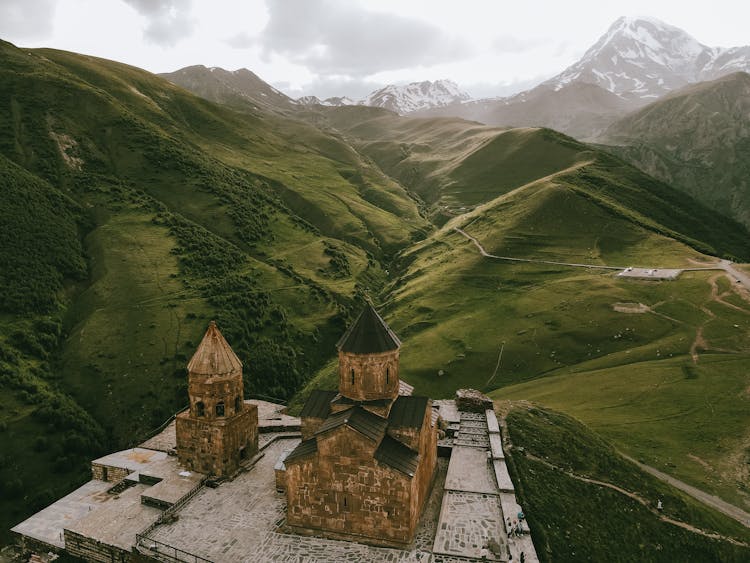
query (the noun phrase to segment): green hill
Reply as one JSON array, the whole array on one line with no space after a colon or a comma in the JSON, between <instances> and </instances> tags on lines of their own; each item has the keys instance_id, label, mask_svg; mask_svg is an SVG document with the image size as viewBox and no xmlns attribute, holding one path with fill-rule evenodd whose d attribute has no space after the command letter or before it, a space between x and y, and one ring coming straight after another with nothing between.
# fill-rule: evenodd
<instances>
[{"instance_id":1,"label":"green hill","mask_svg":"<svg viewBox=\"0 0 750 563\"><path fill-rule=\"evenodd\" d=\"M0 391L10 402L0 415L3 458L0 462L0 528L4 529L86 477L86 460L103 451L130 445L186 403L184 367L209 320L215 319L245 364L247 392L287 399L328 354L346 323L353 300L366 291L377 292L385 278L383 261L430 230L407 192L338 138L299 122L259 112L239 112L207 102L149 73L119 63L53 50L22 50L0 43L0 165L5 192L0 204L3 244L3 298L0 304Z\"/></svg>"},{"instance_id":2,"label":"green hill","mask_svg":"<svg viewBox=\"0 0 750 563\"><path fill-rule=\"evenodd\" d=\"M619 455L611 445L572 418L525 403L501 404L506 416L512 448L507 459L517 487L516 492L524 508L540 561L623 561L662 562L687 561L718 562L746 561L750 554L750 532L742 525L710 509L653 477ZM659 499L663 504L663 511L656 510Z\"/></svg>"},{"instance_id":3,"label":"green hill","mask_svg":"<svg viewBox=\"0 0 750 563\"><path fill-rule=\"evenodd\" d=\"M735 73L716 80L686 87L616 121L601 136L598 141L613 146L609 149L651 174L669 183L707 205L750 227L750 82L748 73Z\"/></svg>"},{"instance_id":4,"label":"green hill","mask_svg":"<svg viewBox=\"0 0 750 563\"><path fill-rule=\"evenodd\" d=\"M473 387L495 393L495 397L534 398L558 378L552 376L597 370L623 385L597 385L596 380L575 380L555 397L554 407L583 416L578 399L584 387L598 398L589 405L603 425L612 406L620 404L629 417L608 436L632 455L641 453L632 446L641 437L654 455L667 449L680 454L680 464L690 464L690 471L679 471L681 478L743 504L750 481L743 469L747 461L747 395L740 392L743 369L750 359L750 306L744 294L719 271L686 271L674 282L655 282L619 279L611 270L495 260L482 257L474 244L453 229L460 226L491 254L533 260L624 267L690 268L714 260L708 257L731 240L733 252L745 252L746 231L615 158L586 148L588 161L517 188L449 221L443 228L401 253L398 278L391 283L383 307L387 319L405 343L400 361L404 377L422 393L448 398L457 387ZM680 392L693 392L687 388L656 384L685 374L703 373L706 383L724 376L715 393L726 393L722 402L680 407ZM641 414L638 400L623 398L622 386L632 386L632 397L650 396L653 401L676 408L674 425L648 422ZM730 458L733 478L711 474L708 467L689 459L692 450L709 464ZM333 361L307 386L331 386L335 381ZM711 416L728 420L706 432L679 434L679 428L704 428ZM724 373L729 364L713 361L713 354L724 354L737 371L733 384ZM558 137L571 147L572 140Z\"/></svg>"},{"instance_id":5,"label":"green hill","mask_svg":"<svg viewBox=\"0 0 750 563\"><path fill-rule=\"evenodd\" d=\"M652 381L629 376L631 368L669 379L676 366L703 382L719 376L727 366L713 360L714 353L731 360L738 375L750 356L748 302L718 273L688 272L672 283L624 282L605 270L489 260L453 227L462 227L493 253L534 259L624 266L681 267L711 260L706 254L749 259L748 231L614 157L547 129L504 130L455 119L405 119L375 108L343 108L302 111L293 119L243 105L241 112L197 97L159 77L119 63L52 50L22 50L0 42L0 173L8 195L0 200L3 271L0 310L0 390L10 406L0 413L0 527L5 528L86 478L86 462L98 453L134 444L185 404L185 366L209 320L214 318L244 363L248 392L287 400L332 378L334 345L364 294L374 297L403 340L402 374L422 392L439 398L465 386L530 394L561 375L611 370L645 393ZM735 431L690 434L708 465L728 455L735 470L745 463L739 426L746 422L746 396L736 392L716 403ZM650 443L684 454L690 443L673 427L631 418L634 436L649 434ZM738 469L735 482L710 482L706 487L740 503L749 478ZM680 414L683 425L705 424L707 405L698 405ZM617 402L621 389L604 386L596 400L603 406ZM619 447L637 454L623 429L607 434ZM664 405L687 389L653 391ZM683 477L697 483L709 473L702 465Z\"/></svg>"}]
</instances>

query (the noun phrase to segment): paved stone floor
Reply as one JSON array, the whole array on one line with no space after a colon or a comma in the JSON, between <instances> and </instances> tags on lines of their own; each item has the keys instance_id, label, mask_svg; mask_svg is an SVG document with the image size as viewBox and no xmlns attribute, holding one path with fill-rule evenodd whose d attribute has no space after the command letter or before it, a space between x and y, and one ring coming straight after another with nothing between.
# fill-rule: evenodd
<instances>
[{"instance_id":1,"label":"paved stone floor","mask_svg":"<svg viewBox=\"0 0 750 563\"><path fill-rule=\"evenodd\" d=\"M451 455L451 459L446 480L445 489L450 490L490 494L497 494L498 492L488 459L486 450L480 448L463 446L454 446Z\"/></svg>"},{"instance_id":2,"label":"paved stone floor","mask_svg":"<svg viewBox=\"0 0 750 563\"><path fill-rule=\"evenodd\" d=\"M14 527L13 532L62 548L64 544L62 529L72 522L76 522L90 513L93 509L97 509L111 497L106 492L113 484L101 481L93 480L80 487L46 508Z\"/></svg>"},{"instance_id":3,"label":"paved stone floor","mask_svg":"<svg viewBox=\"0 0 750 563\"><path fill-rule=\"evenodd\" d=\"M446 491L443 500L440 521L434 544L434 552L444 554L475 558L480 558L487 553L486 547L491 541L502 547L501 560L506 560L504 556L507 551L504 547L507 543L503 523L503 516L498 496L494 495L453 491Z\"/></svg>"}]
</instances>

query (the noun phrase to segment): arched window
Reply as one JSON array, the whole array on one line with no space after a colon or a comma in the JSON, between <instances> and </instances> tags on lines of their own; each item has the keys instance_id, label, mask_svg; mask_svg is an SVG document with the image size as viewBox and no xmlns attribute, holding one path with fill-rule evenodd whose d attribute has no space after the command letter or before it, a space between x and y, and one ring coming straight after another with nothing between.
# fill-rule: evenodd
<instances>
[{"instance_id":1,"label":"arched window","mask_svg":"<svg viewBox=\"0 0 750 563\"><path fill-rule=\"evenodd\" d=\"M355 372L354 368L352 368L350 373L351 379L351 384L353 385L355 382Z\"/></svg>"},{"instance_id":2,"label":"arched window","mask_svg":"<svg viewBox=\"0 0 750 563\"><path fill-rule=\"evenodd\" d=\"M389 384L389 375L390 370L388 366L386 369L386 384Z\"/></svg>"},{"instance_id":3,"label":"arched window","mask_svg":"<svg viewBox=\"0 0 750 563\"><path fill-rule=\"evenodd\" d=\"M198 401L195 405L196 414L199 418L205 416L205 406L203 402L202 401Z\"/></svg>"},{"instance_id":4,"label":"arched window","mask_svg":"<svg viewBox=\"0 0 750 563\"><path fill-rule=\"evenodd\" d=\"M220 402L216 404L215 410L216 416L224 417L225 413L225 407L224 402Z\"/></svg>"},{"instance_id":5,"label":"arched window","mask_svg":"<svg viewBox=\"0 0 750 563\"><path fill-rule=\"evenodd\" d=\"M235 403L234 407L235 413L239 413L241 410L242 402L239 396L238 395L235 399Z\"/></svg>"}]
</instances>

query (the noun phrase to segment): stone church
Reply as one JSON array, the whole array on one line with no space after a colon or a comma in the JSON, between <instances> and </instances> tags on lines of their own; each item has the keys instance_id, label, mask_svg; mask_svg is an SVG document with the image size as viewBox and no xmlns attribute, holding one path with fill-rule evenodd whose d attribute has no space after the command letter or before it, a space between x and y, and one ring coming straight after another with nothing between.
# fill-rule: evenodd
<instances>
[{"instance_id":1,"label":"stone church","mask_svg":"<svg viewBox=\"0 0 750 563\"><path fill-rule=\"evenodd\" d=\"M337 344L339 381L339 391L316 390L310 396L301 413L302 442L285 458L285 486L287 501L287 523L295 532L393 546L403 546L412 541L436 471L437 445L437 426L430 399L426 397L399 395L399 339L371 306L367 306Z\"/></svg>"}]
</instances>

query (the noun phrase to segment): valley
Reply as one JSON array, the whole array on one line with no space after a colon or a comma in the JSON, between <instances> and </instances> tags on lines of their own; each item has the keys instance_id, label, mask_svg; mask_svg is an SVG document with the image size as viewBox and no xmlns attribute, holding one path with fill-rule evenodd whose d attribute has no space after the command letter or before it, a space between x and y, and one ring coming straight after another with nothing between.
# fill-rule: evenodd
<instances>
[{"instance_id":1,"label":"valley","mask_svg":"<svg viewBox=\"0 0 750 563\"><path fill-rule=\"evenodd\" d=\"M743 201L731 207L680 181L681 163L648 140L641 129L660 104L685 104L682 91L646 107L591 84L549 88L558 98L602 100L603 107L561 126L559 110L547 122L469 121L446 113L453 102L470 108L460 91L445 90L457 99L406 118L379 106L298 103L251 74L201 66L159 76L120 63L52 49L22 49L0 41L0 166L3 270L0 274L0 388L7 406L0 413L0 542L13 524L86 479L89 458L136 444L185 406L185 366L209 320L215 320L244 364L246 394L285 403L297 414L312 389L337 387L335 342L366 299L373 302L402 340L401 377L423 395L447 399L460 387L476 387L505 407L512 439L531 453L514 459L528 502L541 519L531 526L557 560L576 560L573 546L591 545L592 553L608 553L615 544L640 557L633 536L612 543L601 535L608 524L643 525L645 537L660 538L677 553L709 553L740 561L748 531L633 466L623 465L619 452L746 511L750 510L750 436L748 432L750 337L750 247ZM560 530L581 506L605 523L588 536ZM633 268L682 270L675 280L626 279L615 274ZM648 504L655 495L670 499L668 515L655 518ZM542 494L544 479L560 493L560 502ZM610 502L623 509L608 519L600 505ZM594 146L567 135L585 137L606 132ZM560 446L578 440L587 444L571 452ZM639 111L613 126L625 109Z\"/></svg>"}]
</instances>

